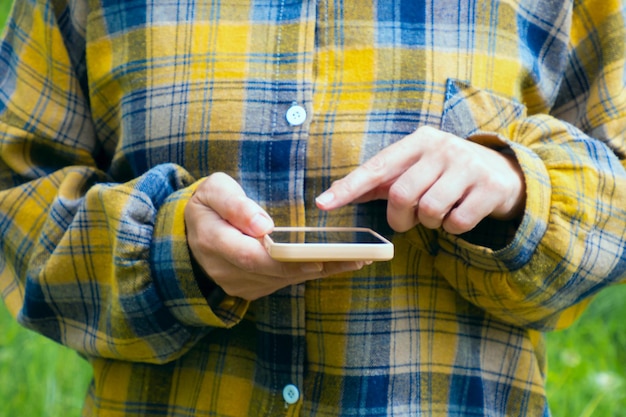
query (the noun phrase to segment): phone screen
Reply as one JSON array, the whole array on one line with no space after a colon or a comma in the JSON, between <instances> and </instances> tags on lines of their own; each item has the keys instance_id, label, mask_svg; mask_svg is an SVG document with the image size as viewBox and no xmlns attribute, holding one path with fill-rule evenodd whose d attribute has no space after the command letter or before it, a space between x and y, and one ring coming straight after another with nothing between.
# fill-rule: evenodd
<instances>
[{"instance_id":1,"label":"phone screen","mask_svg":"<svg viewBox=\"0 0 626 417\"><path fill-rule=\"evenodd\" d=\"M383 241L371 232L361 230L357 231L352 230L330 231L315 230L313 231L282 231L278 230L270 234L272 240L277 243L296 243L319 244L338 244L342 243L359 244L383 244L388 243Z\"/></svg>"},{"instance_id":2,"label":"phone screen","mask_svg":"<svg viewBox=\"0 0 626 417\"><path fill-rule=\"evenodd\" d=\"M363 260L378 261L393 259L393 244L372 230L365 228L337 227L320 228L312 227L276 227L272 233L264 238L264 243L271 257L280 261L334 261Z\"/></svg>"}]
</instances>

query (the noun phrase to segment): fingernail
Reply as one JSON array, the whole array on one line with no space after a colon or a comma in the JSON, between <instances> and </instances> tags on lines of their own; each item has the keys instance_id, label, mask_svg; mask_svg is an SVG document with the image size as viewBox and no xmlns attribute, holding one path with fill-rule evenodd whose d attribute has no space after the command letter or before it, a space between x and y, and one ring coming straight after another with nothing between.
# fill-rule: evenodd
<instances>
[{"instance_id":1,"label":"fingernail","mask_svg":"<svg viewBox=\"0 0 626 417\"><path fill-rule=\"evenodd\" d=\"M251 229L258 235L262 235L266 233L273 227L273 222L266 216L260 213L256 213L253 217L250 224Z\"/></svg>"},{"instance_id":2,"label":"fingernail","mask_svg":"<svg viewBox=\"0 0 626 417\"><path fill-rule=\"evenodd\" d=\"M315 199L318 204L323 206L328 204L333 201L335 196L332 192L328 191L326 191L320 195Z\"/></svg>"},{"instance_id":3,"label":"fingernail","mask_svg":"<svg viewBox=\"0 0 626 417\"><path fill-rule=\"evenodd\" d=\"M313 262L315 263L304 263L301 267L302 272L306 273L310 273L319 272L323 270L323 264L318 262Z\"/></svg>"}]
</instances>

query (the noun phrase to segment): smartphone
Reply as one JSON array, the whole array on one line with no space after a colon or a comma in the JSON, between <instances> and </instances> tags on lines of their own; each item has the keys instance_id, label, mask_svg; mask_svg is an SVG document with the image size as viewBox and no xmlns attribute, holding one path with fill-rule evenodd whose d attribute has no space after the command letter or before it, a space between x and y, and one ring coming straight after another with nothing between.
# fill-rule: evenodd
<instances>
[{"instance_id":1,"label":"smartphone","mask_svg":"<svg viewBox=\"0 0 626 417\"><path fill-rule=\"evenodd\" d=\"M390 260L394 255L394 246L390 241L369 228L355 227L275 227L273 232L264 237L265 246L271 257L279 261L296 262L356 261L361 260L379 261Z\"/></svg>"}]
</instances>

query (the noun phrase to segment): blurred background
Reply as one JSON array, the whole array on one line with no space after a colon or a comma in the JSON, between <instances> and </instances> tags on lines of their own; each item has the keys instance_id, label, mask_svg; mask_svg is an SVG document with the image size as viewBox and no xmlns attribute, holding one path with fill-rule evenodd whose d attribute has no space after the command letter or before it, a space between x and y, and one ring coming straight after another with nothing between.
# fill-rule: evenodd
<instances>
[{"instance_id":1,"label":"blurred background","mask_svg":"<svg viewBox=\"0 0 626 417\"><path fill-rule=\"evenodd\" d=\"M604 290L592 303L583 316L572 326L565 330L548 334L548 395L554 417L626 417L626 284ZM39 417L78 417L86 390L91 380L91 371L87 362L74 352L43 337L18 326L0 300L0 417L16 417L20 416ZM3 28L11 7L12 0L0 0L0 30Z\"/></svg>"}]
</instances>

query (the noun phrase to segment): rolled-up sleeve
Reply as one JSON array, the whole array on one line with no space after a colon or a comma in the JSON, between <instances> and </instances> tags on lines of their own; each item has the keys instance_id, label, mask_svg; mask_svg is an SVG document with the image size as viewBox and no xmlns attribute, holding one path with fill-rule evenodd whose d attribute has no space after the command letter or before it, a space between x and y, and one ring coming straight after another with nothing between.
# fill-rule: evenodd
<instances>
[{"instance_id":1,"label":"rolled-up sleeve","mask_svg":"<svg viewBox=\"0 0 626 417\"><path fill-rule=\"evenodd\" d=\"M85 89L87 74L81 54L85 51L79 13L84 10L75 1L72 10L67 3L17 2L0 51L0 227L1 231L0 290L9 309L23 325L89 356L105 357L131 361L165 362L180 356L214 327L230 327L240 320L247 307L245 302L225 296L210 307L198 281L206 278L194 272L186 240L183 210L198 181L177 164L161 164L137 176L111 178L109 171L116 144L115 136L103 126L94 126Z\"/></svg>"},{"instance_id":2,"label":"rolled-up sleeve","mask_svg":"<svg viewBox=\"0 0 626 417\"><path fill-rule=\"evenodd\" d=\"M551 112L531 114L521 111L501 127L492 141L510 149L514 152L524 172L527 190L525 215L507 244L501 247L441 233L441 250L437 257L437 267L461 295L499 318L516 325L545 330L564 327L572 323L591 296L607 286L622 282L626 275L626 175L623 167L626 147L626 113L625 66L626 40L623 4L617 1L606 2L603 7L590 6L590 2L582 1L574 8L566 70ZM462 92L470 100L480 100L480 93ZM487 221L482 227L488 236L491 231ZM480 111L480 106L468 111Z\"/></svg>"}]
</instances>

